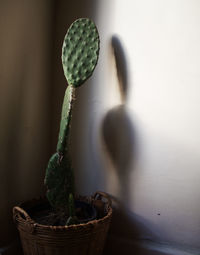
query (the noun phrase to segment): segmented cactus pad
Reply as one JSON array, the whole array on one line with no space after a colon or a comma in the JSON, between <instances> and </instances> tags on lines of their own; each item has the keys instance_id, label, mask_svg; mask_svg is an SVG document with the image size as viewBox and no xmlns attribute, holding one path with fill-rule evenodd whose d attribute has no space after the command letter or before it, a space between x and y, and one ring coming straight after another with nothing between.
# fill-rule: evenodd
<instances>
[{"instance_id":1,"label":"segmented cactus pad","mask_svg":"<svg viewBox=\"0 0 200 255\"><path fill-rule=\"evenodd\" d=\"M46 170L46 174L45 179L44 181L46 186L48 187L47 194L46 194L49 201L52 206L57 209L61 208L64 209L68 206L69 194L73 194L74 192L74 187L73 172L71 168L71 163L69 159L65 157L60 161L58 153L54 153L48 162L48 166Z\"/></svg>"},{"instance_id":2,"label":"segmented cactus pad","mask_svg":"<svg viewBox=\"0 0 200 255\"><path fill-rule=\"evenodd\" d=\"M64 72L66 78L69 84L77 87L84 83L92 74L95 67L97 63L99 52L99 37L98 32L94 23L90 20L86 18L81 18L72 23L64 39L62 50L62 60Z\"/></svg>"}]
</instances>

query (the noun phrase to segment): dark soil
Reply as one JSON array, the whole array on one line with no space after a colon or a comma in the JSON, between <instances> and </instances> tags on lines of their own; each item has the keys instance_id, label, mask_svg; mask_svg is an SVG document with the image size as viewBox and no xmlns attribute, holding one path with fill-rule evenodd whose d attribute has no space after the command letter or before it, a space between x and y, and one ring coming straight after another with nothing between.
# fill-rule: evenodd
<instances>
[{"instance_id":1,"label":"dark soil","mask_svg":"<svg viewBox=\"0 0 200 255\"><path fill-rule=\"evenodd\" d=\"M57 211L52 208L48 202L41 204L34 207L28 212L30 216L35 222L43 225L56 226L65 226L69 216L67 213L61 211ZM99 218L97 214L96 209L91 205L85 202L76 201L76 215L80 223L85 223L89 221L94 219Z\"/></svg>"}]
</instances>

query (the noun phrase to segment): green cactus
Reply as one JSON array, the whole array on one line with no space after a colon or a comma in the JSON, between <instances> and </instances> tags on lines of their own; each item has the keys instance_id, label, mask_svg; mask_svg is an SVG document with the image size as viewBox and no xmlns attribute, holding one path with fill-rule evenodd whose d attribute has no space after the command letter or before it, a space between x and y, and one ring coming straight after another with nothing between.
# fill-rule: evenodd
<instances>
[{"instance_id":1,"label":"green cactus","mask_svg":"<svg viewBox=\"0 0 200 255\"><path fill-rule=\"evenodd\" d=\"M74 101L76 88L83 84L92 74L97 63L99 52L99 36L95 24L90 20L86 18L81 18L72 23L64 39L62 50L62 61L64 73L68 83L64 98L61 117L60 128L56 152L50 159L46 170L45 183L48 189L47 192L47 197L51 205L55 208L61 210L67 210L69 213L68 225L73 223L75 218L74 211L74 180L69 151L69 140L70 126L72 114L72 109Z\"/></svg>"},{"instance_id":2,"label":"green cactus","mask_svg":"<svg viewBox=\"0 0 200 255\"><path fill-rule=\"evenodd\" d=\"M69 84L73 85L75 87L82 85L92 74L95 67L97 63L99 52L99 36L95 24L91 20L84 18L75 21L70 27L64 39L62 51L62 60L64 72L66 78Z\"/></svg>"},{"instance_id":3,"label":"green cactus","mask_svg":"<svg viewBox=\"0 0 200 255\"><path fill-rule=\"evenodd\" d=\"M74 86L68 86L65 92L65 94L63 102L61 117L60 128L57 146L57 152L61 155L65 154L65 152L67 149L69 144L67 144L69 139L69 133L70 123L72 112L72 107L73 99L75 91L73 87Z\"/></svg>"}]
</instances>

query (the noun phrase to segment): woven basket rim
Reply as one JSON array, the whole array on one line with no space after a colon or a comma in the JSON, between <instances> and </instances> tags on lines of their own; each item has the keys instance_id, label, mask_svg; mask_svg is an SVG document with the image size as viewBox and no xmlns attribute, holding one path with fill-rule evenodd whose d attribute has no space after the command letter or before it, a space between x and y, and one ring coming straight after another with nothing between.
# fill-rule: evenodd
<instances>
[{"instance_id":1,"label":"woven basket rim","mask_svg":"<svg viewBox=\"0 0 200 255\"><path fill-rule=\"evenodd\" d=\"M108 206L107 214L103 217L99 219L95 219L87 222L88 223L83 223L75 224L68 226L60 226L46 225L35 222L30 216L32 222L30 222L26 219L24 219L24 223L26 224L26 223L35 228L58 231L63 230L68 230L85 228L93 225L93 226L101 223L105 221L111 217L112 213L112 207L110 206ZM44 200L44 197L39 197L41 198L35 198L21 203L17 206L19 207L26 211L28 209L23 208L23 204L24 205L27 203L39 201ZM83 196L86 198L92 198L89 196Z\"/></svg>"}]
</instances>

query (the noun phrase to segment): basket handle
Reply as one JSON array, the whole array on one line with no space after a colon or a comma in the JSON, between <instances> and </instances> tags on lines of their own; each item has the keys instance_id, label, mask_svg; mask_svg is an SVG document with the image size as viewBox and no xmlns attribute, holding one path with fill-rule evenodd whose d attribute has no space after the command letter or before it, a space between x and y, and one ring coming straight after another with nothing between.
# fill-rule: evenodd
<instances>
[{"instance_id":1,"label":"basket handle","mask_svg":"<svg viewBox=\"0 0 200 255\"><path fill-rule=\"evenodd\" d=\"M107 199L108 203L108 206L111 207L112 205L112 201L110 197L107 193L100 191L99 191L95 192L95 194L93 195L93 199L96 200L101 200L102 198L102 197Z\"/></svg>"},{"instance_id":2,"label":"basket handle","mask_svg":"<svg viewBox=\"0 0 200 255\"><path fill-rule=\"evenodd\" d=\"M19 221L23 221L26 226L27 226L30 233L33 233L37 224L33 221L26 211L19 207L20 206L15 206L13 209L13 219L16 224L18 224Z\"/></svg>"}]
</instances>

